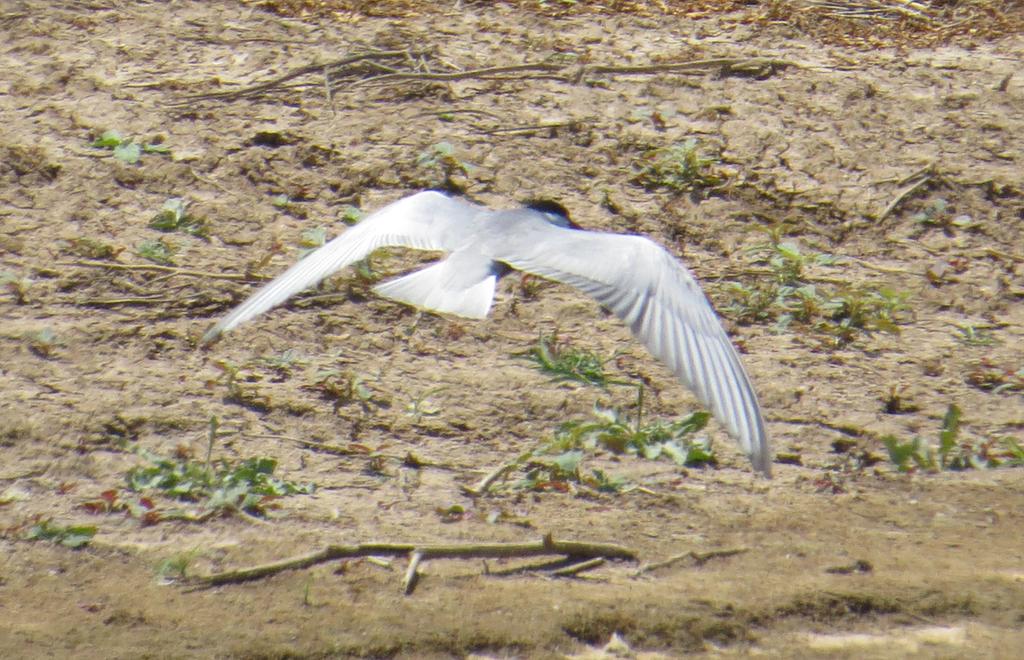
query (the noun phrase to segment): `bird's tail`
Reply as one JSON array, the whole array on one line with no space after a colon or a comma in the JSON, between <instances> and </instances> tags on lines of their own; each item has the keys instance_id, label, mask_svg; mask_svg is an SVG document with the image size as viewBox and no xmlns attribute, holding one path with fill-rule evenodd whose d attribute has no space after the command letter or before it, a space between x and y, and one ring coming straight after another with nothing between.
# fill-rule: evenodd
<instances>
[{"instance_id":1,"label":"bird's tail","mask_svg":"<svg viewBox=\"0 0 1024 660\"><path fill-rule=\"evenodd\" d=\"M463 271L450 259L374 287L374 292L384 297L434 312L446 313L468 318L481 319L486 317L492 304L498 275L490 269L473 274Z\"/></svg>"}]
</instances>

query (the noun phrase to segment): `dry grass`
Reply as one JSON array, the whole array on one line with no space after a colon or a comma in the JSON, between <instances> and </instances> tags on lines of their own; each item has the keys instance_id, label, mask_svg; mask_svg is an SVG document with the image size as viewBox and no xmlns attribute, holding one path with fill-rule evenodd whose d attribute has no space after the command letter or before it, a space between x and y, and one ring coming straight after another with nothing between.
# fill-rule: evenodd
<instances>
[{"instance_id":1,"label":"dry grass","mask_svg":"<svg viewBox=\"0 0 1024 660\"><path fill-rule=\"evenodd\" d=\"M759 2L744 2L740 0L610 0L603 2L548 0L503 0L504 4L515 5L521 10L554 17L622 13L651 16L675 16L696 19L718 16L727 23L765 25L782 23L825 43L866 48L889 47L916 47L954 44L968 46L1024 32L1024 2L1017 0L765 0ZM246 4L254 5L285 16L332 16L348 21L366 17L410 18L466 6L483 6L491 3L471 0L434 3L417 0L242 0Z\"/></svg>"}]
</instances>

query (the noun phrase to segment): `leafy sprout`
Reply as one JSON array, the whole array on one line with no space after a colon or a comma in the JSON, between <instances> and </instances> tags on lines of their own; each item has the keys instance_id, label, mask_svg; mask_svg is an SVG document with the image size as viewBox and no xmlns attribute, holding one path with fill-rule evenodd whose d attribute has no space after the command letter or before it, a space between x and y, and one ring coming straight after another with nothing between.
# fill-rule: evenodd
<instances>
[{"instance_id":1,"label":"leafy sprout","mask_svg":"<svg viewBox=\"0 0 1024 660\"><path fill-rule=\"evenodd\" d=\"M357 224L365 215L363 211L357 207L350 205L346 205L343 209L340 217L343 223L349 226Z\"/></svg>"},{"instance_id":2,"label":"leafy sprout","mask_svg":"<svg viewBox=\"0 0 1024 660\"><path fill-rule=\"evenodd\" d=\"M46 519L33 524L23 537L27 540L46 540L69 548L76 549L84 547L91 541L97 530L96 526L78 526L74 525L64 526L53 523L52 519Z\"/></svg>"},{"instance_id":3,"label":"leafy sprout","mask_svg":"<svg viewBox=\"0 0 1024 660\"><path fill-rule=\"evenodd\" d=\"M551 438L534 449L519 456L509 467L522 467L527 472L523 478L511 485L512 490L569 490L572 483L579 483L603 492L617 492L629 487L626 480L597 470L585 471L580 467L587 454L599 450L638 456L651 460L667 457L680 466L714 465L716 461L708 439L690 437L704 428L711 416L705 412L697 412L674 421L656 420L644 423L644 387L642 381L618 380L610 377L604 366L615 357L603 358L592 352L560 343L555 336L540 335L536 345L523 354L540 371L546 374L555 382L575 382L607 390L610 385L622 385L636 388L635 418L616 408L595 404L591 419L565 422L556 429Z\"/></svg>"},{"instance_id":4,"label":"leafy sprout","mask_svg":"<svg viewBox=\"0 0 1024 660\"><path fill-rule=\"evenodd\" d=\"M439 176L434 176L432 184L439 185L452 190L460 190L463 188L453 179L458 175L467 177L471 175L474 169L472 165L462 160L456 153L454 146L445 140L432 145L418 155L416 162L417 168L435 171Z\"/></svg>"},{"instance_id":5,"label":"leafy sprout","mask_svg":"<svg viewBox=\"0 0 1024 660\"><path fill-rule=\"evenodd\" d=\"M994 336L990 330L978 327L972 324L957 324L954 336L957 341L966 346L991 346L999 343L999 340Z\"/></svg>"},{"instance_id":6,"label":"leafy sprout","mask_svg":"<svg viewBox=\"0 0 1024 660\"><path fill-rule=\"evenodd\" d=\"M240 511L257 516L265 515L269 503L275 498L299 494L309 494L315 490L314 484L299 484L274 477L276 460L265 457L252 458L235 463L225 460L201 462L180 458L167 458L143 451L143 455L150 465L133 469L126 475L126 488L135 493L158 492L171 499L198 504L202 512Z\"/></svg>"},{"instance_id":7,"label":"leafy sprout","mask_svg":"<svg viewBox=\"0 0 1024 660\"><path fill-rule=\"evenodd\" d=\"M28 292L32 282L31 278L24 276L19 276L9 272L0 272L0 287L5 288L13 294L17 304L26 304L29 300Z\"/></svg>"},{"instance_id":8,"label":"leafy sprout","mask_svg":"<svg viewBox=\"0 0 1024 660\"><path fill-rule=\"evenodd\" d=\"M841 258L829 254L805 252L793 243L781 242L776 235L769 244L757 246L751 250L755 261L768 265L768 272L752 283L730 282L726 290L730 300L722 309L740 323L772 324L776 332L785 332L797 325L814 331L836 346L848 344L864 333L879 331L897 333L902 313L909 309L905 294L883 287L838 286L819 286L810 281L809 271L812 267L837 265Z\"/></svg>"},{"instance_id":9,"label":"leafy sprout","mask_svg":"<svg viewBox=\"0 0 1024 660\"><path fill-rule=\"evenodd\" d=\"M152 143L137 143L133 138L124 136L116 130L108 130L91 143L91 147L112 150L114 158L126 164L133 165L139 162L143 154L156 154L165 155L170 153L170 149L162 143L162 138L155 138Z\"/></svg>"},{"instance_id":10,"label":"leafy sprout","mask_svg":"<svg viewBox=\"0 0 1024 660\"><path fill-rule=\"evenodd\" d=\"M725 179L714 167L718 162L716 158L702 155L699 143L696 138L690 138L684 142L663 148L651 150L643 155L637 164L638 172L631 180L647 189L665 188L675 192L704 192L721 186Z\"/></svg>"},{"instance_id":11,"label":"leafy sprout","mask_svg":"<svg viewBox=\"0 0 1024 660\"><path fill-rule=\"evenodd\" d=\"M187 212L189 202L182 198L174 197L165 201L161 209L151 220L149 224L150 228L165 232L178 231L204 239L208 238L208 228L203 220L196 218Z\"/></svg>"},{"instance_id":12,"label":"leafy sprout","mask_svg":"<svg viewBox=\"0 0 1024 660\"><path fill-rule=\"evenodd\" d=\"M999 442L993 439L987 439L976 443L960 438L961 410L954 404L950 404L944 416L936 446L917 436L910 441L902 441L890 434L882 439L888 451L891 461L901 472L958 470L994 468L1002 465L1005 459L1007 465L1023 465L1021 447L1011 439L1002 441L1006 451L1002 452L998 449Z\"/></svg>"},{"instance_id":13,"label":"leafy sprout","mask_svg":"<svg viewBox=\"0 0 1024 660\"><path fill-rule=\"evenodd\" d=\"M526 357L532 361L537 369L551 377L554 382L576 382L587 385L597 386L606 389L611 384L630 385L634 383L609 379L604 367L614 356L603 359L593 352L583 349L579 349L563 344L559 344L556 337L542 335L535 346L526 353Z\"/></svg>"},{"instance_id":14,"label":"leafy sprout","mask_svg":"<svg viewBox=\"0 0 1024 660\"><path fill-rule=\"evenodd\" d=\"M27 343L30 350L40 357L47 358L53 357L56 351L63 343L52 328L45 327L40 330L26 333L23 337Z\"/></svg>"},{"instance_id":15,"label":"leafy sprout","mask_svg":"<svg viewBox=\"0 0 1024 660\"><path fill-rule=\"evenodd\" d=\"M303 230L300 235L299 244L302 248L299 253L299 259L304 258L317 249L323 246L327 240L327 228L322 226L317 227L309 228Z\"/></svg>"},{"instance_id":16,"label":"leafy sprout","mask_svg":"<svg viewBox=\"0 0 1024 660\"><path fill-rule=\"evenodd\" d=\"M174 265L173 257L177 250L175 246L161 238L156 240L145 240L139 243L136 249L137 254L143 258L152 262L163 265Z\"/></svg>"}]
</instances>

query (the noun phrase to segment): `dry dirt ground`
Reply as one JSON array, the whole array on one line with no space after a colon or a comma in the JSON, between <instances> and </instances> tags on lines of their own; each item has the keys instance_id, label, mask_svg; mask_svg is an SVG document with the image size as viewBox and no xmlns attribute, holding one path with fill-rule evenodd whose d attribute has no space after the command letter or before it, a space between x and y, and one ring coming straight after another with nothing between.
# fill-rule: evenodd
<instances>
[{"instance_id":1,"label":"dry dirt ground","mask_svg":"<svg viewBox=\"0 0 1024 660\"><path fill-rule=\"evenodd\" d=\"M286 17L236 2L5 2L0 10L0 273L0 657L601 657L614 632L640 657L761 654L795 657L1017 657L1024 642L1024 469L1013 467L901 474L888 459L882 436L935 441L948 405L964 410L960 441L1007 456L999 439L1024 440L1024 71L1024 38L1013 34L933 46L851 46L820 39L781 16L587 13L551 17L516 6L443 2L409 15ZM195 341L214 319L298 257L304 231L321 227L338 234L348 204L367 210L438 182L447 163L452 181L478 201L500 207L534 195L558 198L589 228L648 234L689 263L720 308L758 388L778 457L773 481L757 477L716 424L707 428L720 464L701 469L590 450L583 464L641 486L610 494L584 484L515 491L513 474L493 493L473 500L460 489L548 438L563 420L585 419L596 401L630 408L630 392L553 383L521 357L546 332L608 357L612 376L649 381L647 417L673 418L695 408L693 399L615 321L573 289L507 278L490 319L475 323L426 315L371 296L352 272L245 326L206 352ZM334 562L242 584L198 590L156 568L168 560L193 576L290 557L333 543L523 541L547 534L630 546L640 562L611 562L574 578L552 578L529 561L430 561L414 594L401 595L404 560ZM766 242L770 229L804 250L843 256L841 263L810 266L808 278L823 290L891 288L908 296L897 333L859 332L841 346L812 324L739 323L729 282L757 287L774 276L753 248ZM141 451L203 462L211 416L220 422L211 458L226 461L272 456L281 479L317 485L314 493L277 499L265 518L237 514L174 521L172 510L201 508L150 492L153 510L98 512L106 490L129 502L124 475L147 463ZM543 77L377 80L385 70L364 67L326 82L318 69L255 95L189 100L190 94L229 92L370 49L422 51L433 72L577 59ZM696 137L722 183L693 194L635 180L645 156ZM787 66L606 73L581 68L753 57L785 61ZM208 238L149 226L164 201L179 196L208 229ZM129 164L90 143L110 129L170 149ZM54 528L92 524L98 531L83 549L27 538L42 520ZM395 250L372 262L380 274L400 273L423 257ZM175 252L163 271L139 253L156 240ZM446 141L454 154L425 164L419 156ZM638 567L692 551L699 553L646 572Z\"/></svg>"}]
</instances>

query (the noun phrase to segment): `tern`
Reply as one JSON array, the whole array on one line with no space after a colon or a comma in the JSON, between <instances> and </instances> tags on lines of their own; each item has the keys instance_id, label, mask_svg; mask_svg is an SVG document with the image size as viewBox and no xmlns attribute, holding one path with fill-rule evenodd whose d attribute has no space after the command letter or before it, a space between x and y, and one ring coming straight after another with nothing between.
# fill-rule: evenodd
<instances>
[{"instance_id":1,"label":"tern","mask_svg":"<svg viewBox=\"0 0 1024 660\"><path fill-rule=\"evenodd\" d=\"M497 281L513 269L575 287L615 314L649 350L704 404L737 442L756 470L770 478L772 454L756 393L736 351L708 299L689 270L661 246L646 237L583 230L570 220L564 207L549 201L509 210L494 210L434 191L425 191L408 196L381 208L289 268L225 316L202 337L201 345L213 344L224 333L283 302L335 272L368 256L377 248L392 246L445 252L448 256L435 264L373 287L378 295L425 310L475 319L485 319L492 305Z\"/></svg>"}]
</instances>

